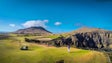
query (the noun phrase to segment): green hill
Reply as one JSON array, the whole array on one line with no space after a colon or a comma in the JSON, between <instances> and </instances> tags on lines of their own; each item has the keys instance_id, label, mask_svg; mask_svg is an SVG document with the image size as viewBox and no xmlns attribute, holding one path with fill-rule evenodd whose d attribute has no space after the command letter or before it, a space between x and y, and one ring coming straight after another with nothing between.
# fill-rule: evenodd
<instances>
[{"instance_id":1,"label":"green hill","mask_svg":"<svg viewBox=\"0 0 112 63\"><path fill-rule=\"evenodd\" d=\"M15 37L17 38L21 40L22 40L22 44L27 44L29 46L29 50L28 51L24 51L20 50L20 42L17 40L11 39L13 38L8 39L0 40L0 63L57 63L55 62L63 60L64 62L65 63L107 63L107 61L105 55L103 53L95 51L85 50L75 48L71 48L71 52L69 53L67 52L67 48L65 47L55 48L57 47L49 47L41 45L34 44L23 42L22 38L24 37Z\"/></svg>"}]
</instances>

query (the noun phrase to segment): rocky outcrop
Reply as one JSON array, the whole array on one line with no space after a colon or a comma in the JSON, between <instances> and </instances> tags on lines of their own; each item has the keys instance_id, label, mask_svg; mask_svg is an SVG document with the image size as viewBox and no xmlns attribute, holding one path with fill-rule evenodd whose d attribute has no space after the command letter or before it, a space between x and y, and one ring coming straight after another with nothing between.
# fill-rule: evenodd
<instances>
[{"instance_id":1,"label":"rocky outcrop","mask_svg":"<svg viewBox=\"0 0 112 63\"><path fill-rule=\"evenodd\" d=\"M45 41L42 40L28 39L26 37L25 41L28 42L32 42L40 44L52 45L53 46L59 47L63 46L70 45L74 47L81 48L92 49L90 48L95 49L103 49L104 47L104 49L109 47L112 43L112 32L110 31L108 31L100 29L97 29L93 28L95 29L91 28L82 28L73 32L72 33L69 37L65 37L61 36L57 38L51 40Z\"/></svg>"},{"instance_id":2,"label":"rocky outcrop","mask_svg":"<svg viewBox=\"0 0 112 63\"><path fill-rule=\"evenodd\" d=\"M90 31L87 31L87 28L86 31L83 32L83 30L78 33L73 33L75 34L71 35L71 38L74 46L82 48L108 48L111 43L112 39L111 41L112 37L112 32L111 31L107 31L99 29L93 29L95 30L91 29L93 30L89 29L88 30Z\"/></svg>"},{"instance_id":3,"label":"rocky outcrop","mask_svg":"<svg viewBox=\"0 0 112 63\"><path fill-rule=\"evenodd\" d=\"M72 33L70 36L65 38L66 37L62 37L59 39L55 39L55 43L58 43L59 46L69 45L69 44L74 47L83 48L91 49L89 48L96 49L103 49L104 47L104 49L109 47L112 43L112 32L111 31L107 31L102 29L94 28L81 28L73 32Z\"/></svg>"}]
</instances>

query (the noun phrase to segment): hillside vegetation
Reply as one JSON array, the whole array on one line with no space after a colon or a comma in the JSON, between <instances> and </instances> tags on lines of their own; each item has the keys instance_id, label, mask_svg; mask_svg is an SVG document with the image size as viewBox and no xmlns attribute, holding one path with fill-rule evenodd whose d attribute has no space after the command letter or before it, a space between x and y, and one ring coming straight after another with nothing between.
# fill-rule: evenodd
<instances>
[{"instance_id":1,"label":"hillside vegetation","mask_svg":"<svg viewBox=\"0 0 112 63\"><path fill-rule=\"evenodd\" d=\"M3 39L5 40L0 40L0 63L55 63L59 61L64 61L64 63L107 63L107 59L103 53L95 51L85 50L75 48L71 48L71 52L69 53L67 52L67 48L65 47L58 47L60 48L53 47L49 47L41 45L39 45L32 43L28 43L24 42L24 37L11 37L13 38ZM29 46L29 50L26 51L20 50L20 48L22 44L27 44ZM22 43L19 42L21 41ZM14 39L15 38L17 39Z\"/></svg>"}]
</instances>

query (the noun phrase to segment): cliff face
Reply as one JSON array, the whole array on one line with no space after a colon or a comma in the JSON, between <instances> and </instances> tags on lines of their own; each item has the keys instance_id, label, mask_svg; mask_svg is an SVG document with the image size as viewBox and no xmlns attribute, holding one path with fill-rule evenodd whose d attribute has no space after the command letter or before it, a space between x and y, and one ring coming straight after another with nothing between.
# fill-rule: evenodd
<instances>
[{"instance_id":1,"label":"cliff face","mask_svg":"<svg viewBox=\"0 0 112 63\"><path fill-rule=\"evenodd\" d=\"M63 46L70 45L74 47L83 48L92 48L97 49L108 48L110 44L111 46L112 42L112 32L111 31L107 31L102 29L92 28L81 28L77 30L72 32L73 33L70 32L69 34L71 35L69 37L65 37L61 36L57 38L47 41L30 39L27 40L25 39L26 42L32 42L44 44L46 43L48 45L49 44L50 45L54 45L58 47Z\"/></svg>"},{"instance_id":2,"label":"cliff face","mask_svg":"<svg viewBox=\"0 0 112 63\"><path fill-rule=\"evenodd\" d=\"M106 48L109 47L109 45L111 44L111 41L112 41L112 32L111 31L106 31L101 29L89 29L87 30L87 28L86 29L83 29L83 28L76 31L74 31L76 33L72 34L71 38L74 46L75 45L76 47L83 47L83 48ZM80 30L80 32L76 32ZM83 30L84 30L84 33ZM88 30L89 30L89 31Z\"/></svg>"}]
</instances>

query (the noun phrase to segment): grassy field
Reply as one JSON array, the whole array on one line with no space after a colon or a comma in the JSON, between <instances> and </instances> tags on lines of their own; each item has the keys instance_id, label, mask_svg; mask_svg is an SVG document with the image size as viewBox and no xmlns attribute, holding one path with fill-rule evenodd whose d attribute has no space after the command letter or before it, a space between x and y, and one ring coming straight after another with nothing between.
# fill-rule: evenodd
<instances>
[{"instance_id":1,"label":"grassy field","mask_svg":"<svg viewBox=\"0 0 112 63\"><path fill-rule=\"evenodd\" d=\"M69 53L67 52L67 48L65 47L55 48L57 47L49 47L41 45L33 44L29 43L25 43L23 37L16 37L18 40L11 39L8 39L0 40L0 63L56 63L57 61L64 60L64 63L107 63L107 61L105 55L103 53L95 51L85 50L75 48L71 48L71 52ZM17 41L20 40L22 41L22 45L24 43L28 45L29 46L29 50L28 51L24 51L20 50L20 43L21 42Z\"/></svg>"}]
</instances>

